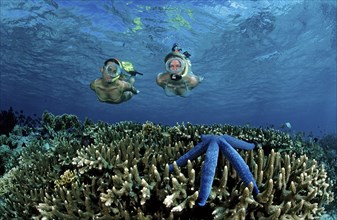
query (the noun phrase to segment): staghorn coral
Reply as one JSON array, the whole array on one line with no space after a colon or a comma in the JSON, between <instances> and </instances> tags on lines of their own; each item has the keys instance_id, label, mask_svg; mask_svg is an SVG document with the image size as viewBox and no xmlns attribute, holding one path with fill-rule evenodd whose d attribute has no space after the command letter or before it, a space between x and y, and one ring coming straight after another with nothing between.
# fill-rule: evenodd
<instances>
[{"instance_id":1,"label":"staghorn coral","mask_svg":"<svg viewBox=\"0 0 337 220\"><path fill-rule=\"evenodd\" d=\"M55 180L54 184L55 182L56 187L60 187L65 186L71 184L75 182L77 178L76 174L73 171L67 170L60 176L60 179L56 180Z\"/></svg>"},{"instance_id":2,"label":"staghorn coral","mask_svg":"<svg viewBox=\"0 0 337 220\"><path fill-rule=\"evenodd\" d=\"M161 126L157 125L156 125L153 123L149 121L146 121L142 126L142 130L144 134L144 135L148 136L149 135L154 135L152 134L158 135L160 134L162 129Z\"/></svg>"},{"instance_id":3,"label":"staghorn coral","mask_svg":"<svg viewBox=\"0 0 337 220\"><path fill-rule=\"evenodd\" d=\"M8 167L7 166L8 162L11 158L13 153L7 145L0 145L0 176L3 175Z\"/></svg>"},{"instance_id":4,"label":"staghorn coral","mask_svg":"<svg viewBox=\"0 0 337 220\"><path fill-rule=\"evenodd\" d=\"M251 196L252 184L249 188L233 190L230 194L225 194L226 200L232 202L220 202L221 205L217 204L214 213L216 219L233 218L244 219L249 216L250 219L311 219L318 218L324 211L322 204L333 202L333 194L330 192L331 186L323 167L318 167L316 161L311 161L304 155L298 158L294 155L275 153L273 150L268 156L264 156L263 150L261 148L255 156L253 151L245 154L245 160L251 163L249 167L254 167L253 172L255 174L259 188L262 189L255 199ZM223 178L227 184L228 174L228 168L226 167ZM226 187L226 184L220 184L221 188ZM215 192L218 187L212 188Z\"/></svg>"},{"instance_id":5,"label":"staghorn coral","mask_svg":"<svg viewBox=\"0 0 337 220\"><path fill-rule=\"evenodd\" d=\"M14 175L17 171L17 168L14 168L10 170L1 178L0 179L0 198L6 193L10 193L13 187L13 173Z\"/></svg>"},{"instance_id":6,"label":"staghorn coral","mask_svg":"<svg viewBox=\"0 0 337 220\"><path fill-rule=\"evenodd\" d=\"M77 116L73 115L64 114L60 116L54 116L53 114L46 112L44 112L42 116L42 125L45 127L47 127L56 131L72 129L79 129L81 126L81 124Z\"/></svg>"},{"instance_id":7,"label":"staghorn coral","mask_svg":"<svg viewBox=\"0 0 337 220\"><path fill-rule=\"evenodd\" d=\"M14 218L19 219L180 219L213 218L217 219L230 218L242 219L285 218L318 218L324 211L323 205L332 201L331 185L323 168L305 156L282 153L270 149L272 140L276 144L282 141L283 137L268 130L215 125L209 126L177 125L173 127L161 127L161 129L146 129L140 124L125 122L112 125L100 122L96 124L89 123L83 130L84 135L93 140L92 144L80 145L82 137L78 135L62 137L56 130L55 140L49 142L52 148L44 148L45 142L35 142L38 146L23 150L19 166L12 177L13 191L4 193L5 204L0 207L4 219ZM251 142L261 140L260 149L242 155L252 171L261 193L254 198L252 194L252 186L246 187L239 178L236 172L226 159L220 156L212 190L206 206L202 208L197 205L203 156L187 163L187 167L179 168L174 164L174 172L170 174L168 165L185 153L200 141L199 135L205 133L223 134L225 130L229 134ZM69 169L76 174L76 180L63 185L54 183ZM285 145L289 146L292 140L285 138Z\"/></svg>"}]
</instances>

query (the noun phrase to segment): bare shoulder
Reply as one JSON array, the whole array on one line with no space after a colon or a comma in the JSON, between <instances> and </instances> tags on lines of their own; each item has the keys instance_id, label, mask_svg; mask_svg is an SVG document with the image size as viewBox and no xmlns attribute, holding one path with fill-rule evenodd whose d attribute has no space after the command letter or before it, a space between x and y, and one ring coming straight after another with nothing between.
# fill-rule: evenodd
<instances>
[{"instance_id":1,"label":"bare shoulder","mask_svg":"<svg viewBox=\"0 0 337 220\"><path fill-rule=\"evenodd\" d=\"M156 78L159 79L163 77L164 73L162 72L160 73L158 73Z\"/></svg>"},{"instance_id":2,"label":"bare shoulder","mask_svg":"<svg viewBox=\"0 0 337 220\"><path fill-rule=\"evenodd\" d=\"M202 81L203 81L204 78L203 77L198 75L192 74L191 76L191 80L196 82L199 83Z\"/></svg>"},{"instance_id":3,"label":"bare shoulder","mask_svg":"<svg viewBox=\"0 0 337 220\"><path fill-rule=\"evenodd\" d=\"M97 82L96 84L97 79L93 80L90 84L90 88L93 90L95 90L95 89L97 85L96 86Z\"/></svg>"},{"instance_id":4,"label":"bare shoulder","mask_svg":"<svg viewBox=\"0 0 337 220\"><path fill-rule=\"evenodd\" d=\"M156 78L156 80L157 84L161 85L162 84L168 80L169 78L169 74L164 72L160 73L159 73Z\"/></svg>"},{"instance_id":5,"label":"bare shoulder","mask_svg":"<svg viewBox=\"0 0 337 220\"><path fill-rule=\"evenodd\" d=\"M100 78L96 79L95 80L91 82L90 87L90 88L94 90L98 87L101 87L102 85L102 79Z\"/></svg>"},{"instance_id":6,"label":"bare shoulder","mask_svg":"<svg viewBox=\"0 0 337 220\"><path fill-rule=\"evenodd\" d=\"M187 79L188 82L190 87L193 88L197 86L203 79L203 77L199 77L199 76L192 74L194 75L189 75Z\"/></svg>"}]
</instances>

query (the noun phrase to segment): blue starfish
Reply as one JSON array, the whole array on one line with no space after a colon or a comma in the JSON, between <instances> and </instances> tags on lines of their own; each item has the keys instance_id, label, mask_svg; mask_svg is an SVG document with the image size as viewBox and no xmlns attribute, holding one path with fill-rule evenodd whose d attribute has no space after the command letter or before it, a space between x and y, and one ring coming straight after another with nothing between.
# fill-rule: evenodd
<instances>
[{"instance_id":1,"label":"blue starfish","mask_svg":"<svg viewBox=\"0 0 337 220\"><path fill-rule=\"evenodd\" d=\"M254 148L254 144L249 143L227 135L201 135L202 141L189 151L178 159L176 162L178 166L185 166L188 160L192 160L196 158L202 154L206 152L205 159L201 174L201 180L200 187L199 196L197 201L199 206L204 206L210 194L217 164L219 152L219 149L226 158L232 165L237 172L242 181L248 186L252 181L253 185L253 194L256 195L260 192L259 191L253 176L250 171L248 166L238 152L233 148L237 148L246 150L250 150ZM173 170L173 164L170 163L169 170L171 173Z\"/></svg>"}]
</instances>

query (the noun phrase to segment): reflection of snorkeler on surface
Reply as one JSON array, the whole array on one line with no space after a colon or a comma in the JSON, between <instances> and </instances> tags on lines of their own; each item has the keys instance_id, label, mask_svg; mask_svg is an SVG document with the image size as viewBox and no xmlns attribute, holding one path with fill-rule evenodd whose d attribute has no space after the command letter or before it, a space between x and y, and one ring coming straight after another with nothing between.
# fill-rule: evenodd
<instances>
[{"instance_id":1,"label":"reflection of snorkeler on surface","mask_svg":"<svg viewBox=\"0 0 337 220\"><path fill-rule=\"evenodd\" d=\"M100 70L102 74L102 77L95 80L90 84L90 88L95 91L100 101L112 104L118 104L126 101L132 98L134 95L140 92L133 86L135 79L136 74L144 75L138 72L133 69L133 65L129 62L119 61L115 58L105 60L104 67L101 67ZM122 74L122 69L123 69L132 76L126 79L126 75Z\"/></svg>"},{"instance_id":2,"label":"reflection of snorkeler on surface","mask_svg":"<svg viewBox=\"0 0 337 220\"><path fill-rule=\"evenodd\" d=\"M166 72L158 74L156 80L157 84L162 87L165 91L166 95L170 96L171 95L177 95L185 97L189 95L191 90L197 86L203 79L203 77L197 76L192 73L191 68L191 63L189 59L188 59L191 55L187 51L181 54L181 50L177 44L173 44L172 52L167 55L164 60L166 64Z\"/></svg>"}]
</instances>

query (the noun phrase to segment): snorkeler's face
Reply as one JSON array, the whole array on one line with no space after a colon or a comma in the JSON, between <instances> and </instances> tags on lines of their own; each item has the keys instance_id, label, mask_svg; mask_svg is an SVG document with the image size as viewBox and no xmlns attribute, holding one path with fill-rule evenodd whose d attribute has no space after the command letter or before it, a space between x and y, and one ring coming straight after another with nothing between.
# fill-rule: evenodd
<instances>
[{"instance_id":1,"label":"snorkeler's face","mask_svg":"<svg viewBox=\"0 0 337 220\"><path fill-rule=\"evenodd\" d=\"M170 70L172 70L177 71L180 67L181 69L181 65L179 61L177 60L172 60L172 62L170 64Z\"/></svg>"},{"instance_id":2,"label":"snorkeler's face","mask_svg":"<svg viewBox=\"0 0 337 220\"><path fill-rule=\"evenodd\" d=\"M111 80L112 80L119 76L120 72L121 71L119 66L113 62L108 62L104 68L103 66L103 77L106 81L111 82Z\"/></svg>"},{"instance_id":3,"label":"snorkeler's face","mask_svg":"<svg viewBox=\"0 0 337 220\"><path fill-rule=\"evenodd\" d=\"M169 73L177 75L181 75L183 72L185 67L185 63L184 62L181 58L175 57L168 60L167 61L165 65L166 65L166 69Z\"/></svg>"}]
</instances>

